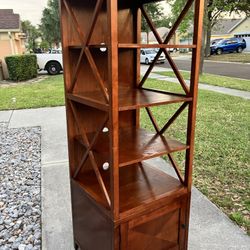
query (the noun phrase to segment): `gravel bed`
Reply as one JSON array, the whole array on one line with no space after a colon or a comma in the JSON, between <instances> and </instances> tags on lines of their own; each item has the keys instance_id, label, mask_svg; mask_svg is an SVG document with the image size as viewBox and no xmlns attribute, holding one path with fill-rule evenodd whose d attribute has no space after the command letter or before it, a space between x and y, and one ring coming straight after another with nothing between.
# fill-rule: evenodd
<instances>
[{"instance_id":1,"label":"gravel bed","mask_svg":"<svg viewBox=\"0 0 250 250\"><path fill-rule=\"evenodd\" d=\"M40 142L41 132L39 127L11 129L8 129L6 123L0 123L0 250L18 249L19 250L34 250L41 249L41 155Z\"/></svg>"}]
</instances>

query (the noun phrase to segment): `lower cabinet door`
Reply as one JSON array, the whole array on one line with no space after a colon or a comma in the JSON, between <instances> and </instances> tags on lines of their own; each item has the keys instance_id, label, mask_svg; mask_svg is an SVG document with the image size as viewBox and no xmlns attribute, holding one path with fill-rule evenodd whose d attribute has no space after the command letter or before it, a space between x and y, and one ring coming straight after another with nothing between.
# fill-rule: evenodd
<instances>
[{"instance_id":1,"label":"lower cabinet door","mask_svg":"<svg viewBox=\"0 0 250 250\"><path fill-rule=\"evenodd\" d=\"M126 250L180 250L184 249L185 243L184 244L185 230L185 211L184 207L179 205L171 208L167 207L162 208L154 211L148 214L144 215L132 220L125 224L121 226L122 237L121 241L121 250Z\"/></svg>"}]
</instances>

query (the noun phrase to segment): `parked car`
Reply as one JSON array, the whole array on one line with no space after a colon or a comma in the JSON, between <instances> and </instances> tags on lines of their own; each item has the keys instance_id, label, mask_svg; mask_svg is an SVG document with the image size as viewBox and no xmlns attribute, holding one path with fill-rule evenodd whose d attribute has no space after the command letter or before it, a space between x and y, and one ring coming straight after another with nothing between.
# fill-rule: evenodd
<instances>
[{"instance_id":1,"label":"parked car","mask_svg":"<svg viewBox=\"0 0 250 250\"><path fill-rule=\"evenodd\" d=\"M166 48L167 51L171 53L177 52L179 50L176 48ZM160 50L158 48L154 50L157 52Z\"/></svg>"},{"instance_id":2,"label":"parked car","mask_svg":"<svg viewBox=\"0 0 250 250\"><path fill-rule=\"evenodd\" d=\"M140 62L143 63L147 64L147 65L153 62L154 59L157 54L158 51L155 49L141 49L140 58ZM164 63L166 59L164 53L162 53L157 61L157 62L162 63Z\"/></svg>"},{"instance_id":3,"label":"parked car","mask_svg":"<svg viewBox=\"0 0 250 250\"><path fill-rule=\"evenodd\" d=\"M49 73L47 74L54 75L59 74L63 69L62 57L62 53L61 50L55 50L48 53L38 54L36 54L37 58L38 70L40 71L45 70Z\"/></svg>"},{"instance_id":4,"label":"parked car","mask_svg":"<svg viewBox=\"0 0 250 250\"><path fill-rule=\"evenodd\" d=\"M217 53L215 54L220 55L225 52L234 52L241 53L246 47L246 43L244 39L236 38L231 38L229 39L224 39L214 43L215 44L212 44L210 48L211 50L211 54Z\"/></svg>"},{"instance_id":5,"label":"parked car","mask_svg":"<svg viewBox=\"0 0 250 250\"><path fill-rule=\"evenodd\" d=\"M211 41L210 46L214 45L220 41L224 39L220 38L219 39L215 39Z\"/></svg>"}]
</instances>

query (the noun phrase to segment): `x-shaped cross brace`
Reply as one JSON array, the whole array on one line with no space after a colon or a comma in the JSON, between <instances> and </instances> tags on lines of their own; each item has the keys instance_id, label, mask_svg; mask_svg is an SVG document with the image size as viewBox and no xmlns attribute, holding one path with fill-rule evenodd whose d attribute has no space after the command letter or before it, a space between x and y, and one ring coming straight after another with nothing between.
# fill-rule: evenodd
<instances>
[{"instance_id":1,"label":"x-shaped cross brace","mask_svg":"<svg viewBox=\"0 0 250 250\"><path fill-rule=\"evenodd\" d=\"M194 0L189 0L186 4L180 15L174 24L164 41L163 42L153 23L151 19L146 12L144 7L142 6L140 7L141 11L147 22L150 28L154 34L158 42L158 43L163 45L168 43L171 39L173 35L176 31L178 27L187 13L190 8L191 7ZM189 89L185 82L176 65L169 54L166 48L160 48L152 63L150 65L147 71L141 81L138 87L142 87L152 70L160 56L163 51L168 61L174 72L182 87L186 94L187 95L191 94L190 93Z\"/></svg>"},{"instance_id":2,"label":"x-shaped cross brace","mask_svg":"<svg viewBox=\"0 0 250 250\"><path fill-rule=\"evenodd\" d=\"M86 152L85 152L79 165L75 171L74 175L73 173L73 178L76 178L82 168L88 157L89 157L90 160L93 168L95 172L98 182L106 199L109 206L111 206L111 202L105 184L103 180L96 161L94 154L92 150L100 134L108 120L108 114L105 116L104 121L98 129L93 138L91 142L89 142L87 135L87 134L84 128L80 128L78 121L77 114L75 108L71 102L70 103L70 104L76 123L77 128L80 136L81 136L82 141L86 148Z\"/></svg>"},{"instance_id":3,"label":"x-shaped cross brace","mask_svg":"<svg viewBox=\"0 0 250 250\"><path fill-rule=\"evenodd\" d=\"M80 47L81 47L81 51L77 63L73 79L71 83L70 92L73 92L77 79L78 74L79 74L81 62L85 53L86 56L88 61L94 75L98 83L106 101L108 104L109 98L109 96L103 80L100 74L93 58L89 49L89 43L94 30L94 27L97 21L98 15L101 9L103 2L103 0L98 0L96 4L95 8L90 27L84 40L84 35L81 30L78 22L77 19L72 10L69 6L67 2L67 0L63 0L64 5L75 26L77 30L78 35L82 43Z\"/></svg>"}]
</instances>

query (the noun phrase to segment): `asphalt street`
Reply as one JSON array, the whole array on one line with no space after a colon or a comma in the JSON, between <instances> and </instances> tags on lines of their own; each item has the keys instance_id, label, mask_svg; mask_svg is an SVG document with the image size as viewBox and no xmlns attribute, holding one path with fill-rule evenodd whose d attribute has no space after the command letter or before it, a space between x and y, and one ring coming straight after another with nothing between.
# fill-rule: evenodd
<instances>
[{"instance_id":1,"label":"asphalt street","mask_svg":"<svg viewBox=\"0 0 250 250\"><path fill-rule=\"evenodd\" d=\"M207 73L232 77L246 79L250 79L250 64L227 63L226 63L205 61L204 64L204 72ZM188 59L181 59L173 58L175 62L180 70L187 70L189 71L191 67L191 60L187 58ZM164 64L159 64L160 67L163 67L170 68L170 66L167 62Z\"/></svg>"}]
</instances>

